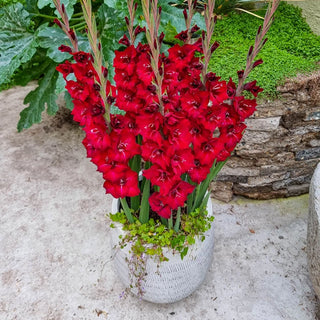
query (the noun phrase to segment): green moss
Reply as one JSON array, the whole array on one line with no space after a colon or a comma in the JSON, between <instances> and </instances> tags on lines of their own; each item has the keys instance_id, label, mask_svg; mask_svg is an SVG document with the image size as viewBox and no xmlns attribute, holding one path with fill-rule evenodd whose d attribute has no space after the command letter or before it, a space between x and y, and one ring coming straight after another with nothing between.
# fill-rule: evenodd
<instances>
[{"instance_id":1,"label":"green moss","mask_svg":"<svg viewBox=\"0 0 320 320\"><path fill-rule=\"evenodd\" d=\"M263 59L264 63L255 69L250 76L248 80L256 79L259 85L265 89L262 96L270 96L275 97L277 94L276 88L285 78L294 76L300 72L306 73L320 67L315 63L320 60L320 36L313 34L310 28L301 15L301 9L282 2L276 13L274 22L268 33L268 41L258 57ZM216 23L215 38L220 44L220 46L213 56L209 65L209 69L216 73L226 80L230 77L237 79L237 70L244 69L246 62L246 57L248 49L254 42L256 32L262 21L248 14L238 14L234 13Z\"/></svg>"}]
</instances>

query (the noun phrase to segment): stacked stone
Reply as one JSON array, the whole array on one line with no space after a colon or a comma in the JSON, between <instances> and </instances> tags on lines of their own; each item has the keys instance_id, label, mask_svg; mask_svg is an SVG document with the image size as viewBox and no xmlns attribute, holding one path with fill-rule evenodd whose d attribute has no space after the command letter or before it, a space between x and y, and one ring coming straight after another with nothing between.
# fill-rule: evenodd
<instances>
[{"instance_id":1,"label":"stacked stone","mask_svg":"<svg viewBox=\"0 0 320 320\"><path fill-rule=\"evenodd\" d=\"M311 178L317 164L320 160L320 70L310 75L288 80L283 86L279 87L280 97L274 101L265 101L259 104L255 113L247 122L247 128L243 138L234 153L220 173L216 182L211 184L213 197L223 201L230 201L234 195L240 195L256 199L267 199L300 195L308 192Z\"/></svg>"}]
</instances>

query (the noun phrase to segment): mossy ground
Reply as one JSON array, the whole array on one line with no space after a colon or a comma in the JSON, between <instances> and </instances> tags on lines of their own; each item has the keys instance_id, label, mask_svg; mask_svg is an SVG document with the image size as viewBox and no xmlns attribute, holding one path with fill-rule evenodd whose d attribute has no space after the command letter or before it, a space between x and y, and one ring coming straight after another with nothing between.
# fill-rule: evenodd
<instances>
[{"instance_id":1,"label":"mossy ground","mask_svg":"<svg viewBox=\"0 0 320 320\"><path fill-rule=\"evenodd\" d=\"M264 63L255 69L250 75L249 80L256 79L259 85L265 89L261 96L276 97L277 93L276 87L288 77L292 77L300 73L307 73L318 68L317 62L320 61L320 36L313 34L309 26L305 21L301 14L301 9L282 2L279 7L275 15L275 20L268 33L268 40L258 57L263 59ZM216 40L220 43L220 47L215 52L210 62L209 69L216 73L224 79L228 80L231 76L235 81L237 78L237 71L245 68L247 52L249 47L253 45L257 29L264 21L248 14L241 14L233 13L228 16L218 21L215 30L214 40Z\"/></svg>"}]
</instances>

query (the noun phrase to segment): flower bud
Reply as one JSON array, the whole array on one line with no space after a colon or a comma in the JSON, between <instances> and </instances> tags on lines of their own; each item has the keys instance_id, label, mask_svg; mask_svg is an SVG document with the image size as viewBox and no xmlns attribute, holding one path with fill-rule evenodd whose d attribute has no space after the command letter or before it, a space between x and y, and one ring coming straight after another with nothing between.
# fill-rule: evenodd
<instances>
[{"instance_id":1,"label":"flower bud","mask_svg":"<svg viewBox=\"0 0 320 320\"><path fill-rule=\"evenodd\" d=\"M59 20L56 18L52 21L59 26L61 28L62 28L62 24L61 24L60 20Z\"/></svg>"},{"instance_id":2,"label":"flower bud","mask_svg":"<svg viewBox=\"0 0 320 320\"><path fill-rule=\"evenodd\" d=\"M161 44L162 43L165 36L165 35L162 31L159 37L159 43Z\"/></svg>"},{"instance_id":3,"label":"flower bud","mask_svg":"<svg viewBox=\"0 0 320 320\"><path fill-rule=\"evenodd\" d=\"M72 29L68 31L69 35L71 36L72 40L75 40L76 38L74 31L74 29L73 31Z\"/></svg>"},{"instance_id":4,"label":"flower bud","mask_svg":"<svg viewBox=\"0 0 320 320\"><path fill-rule=\"evenodd\" d=\"M210 50L211 54L219 47L219 44L216 40L212 46L211 46Z\"/></svg>"},{"instance_id":5,"label":"flower bud","mask_svg":"<svg viewBox=\"0 0 320 320\"><path fill-rule=\"evenodd\" d=\"M128 17L126 15L125 20L126 23L128 27L130 24Z\"/></svg>"},{"instance_id":6,"label":"flower bud","mask_svg":"<svg viewBox=\"0 0 320 320\"><path fill-rule=\"evenodd\" d=\"M65 13L65 5L63 4L62 3L61 8L63 13Z\"/></svg>"},{"instance_id":7,"label":"flower bud","mask_svg":"<svg viewBox=\"0 0 320 320\"><path fill-rule=\"evenodd\" d=\"M257 60L253 63L253 67L251 68L254 68L259 65L263 63L263 60L262 59L258 59L260 60Z\"/></svg>"},{"instance_id":8,"label":"flower bud","mask_svg":"<svg viewBox=\"0 0 320 320\"><path fill-rule=\"evenodd\" d=\"M66 52L71 53L72 51L71 47L63 45L61 45L58 49L62 52Z\"/></svg>"},{"instance_id":9,"label":"flower bud","mask_svg":"<svg viewBox=\"0 0 320 320\"><path fill-rule=\"evenodd\" d=\"M108 76L108 69L106 68L105 67L103 71L103 75L106 79Z\"/></svg>"},{"instance_id":10,"label":"flower bud","mask_svg":"<svg viewBox=\"0 0 320 320\"><path fill-rule=\"evenodd\" d=\"M191 29L190 31L191 33L192 34L196 32L200 29L197 25L194 25Z\"/></svg>"},{"instance_id":11,"label":"flower bud","mask_svg":"<svg viewBox=\"0 0 320 320\"><path fill-rule=\"evenodd\" d=\"M115 98L111 96L108 96L107 98L107 102L110 106L115 100Z\"/></svg>"},{"instance_id":12,"label":"flower bud","mask_svg":"<svg viewBox=\"0 0 320 320\"><path fill-rule=\"evenodd\" d=\"M187 20L188 18L187 10L185 8L183 11L184 19Z\"/></svg>"},{"instance_id":13,"label":"flower bud","mask_svg":"<svg viewBox=\"0 0 320 320\"><path fill-rule=\"evenodd\" d=\"M244 70L240 70L238 71L237 72L239 80L240 79L242 79L244 74Z\"/></svg>"}]
</instances>

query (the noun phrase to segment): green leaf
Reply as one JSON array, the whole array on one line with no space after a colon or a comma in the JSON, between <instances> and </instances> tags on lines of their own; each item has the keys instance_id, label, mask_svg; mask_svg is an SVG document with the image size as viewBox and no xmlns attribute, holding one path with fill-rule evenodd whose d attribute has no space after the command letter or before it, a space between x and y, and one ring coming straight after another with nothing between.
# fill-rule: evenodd
<instances>
[{"instance_id":1,"label":"green leaf","mask_svg":"<svg viewBox=\"0 0 320 320\"><path fill-rule=\"evenodd\" d=\"M65 52L61 52L58 48L63 44L69 46L70 46L70 42L68 38L64 32L59 28L55 26L49 28L47 24L43 24L38 30L37 35L37 39L41 47L48 49L47 54L54 62L60 63L70 58L70 54ZM79 49L83 51L90 52L90 46L88 41L86 37L77 34Z\"/></svg>"},{"instance_id":2,"label":"green leaf","mask_svg":"<svg viewBox=\"0 0 320 320\"><path fill-rule=\"evenodd\" d=\"M64 4L68 17L71 18L73 14L74 10L74 6L77 2L77 0L60 0L61 4ZM52 0L38 0L38 8L41 9L48 5L52 8L55 8L55 6ZM55 15L58 16L59 16L59 14L57 10L55 10Z\"/></svg>"},{"instance_id":3,"label":"green leaf","mask_svg":"<svg viewBox=\"0 0 320 320\"><path fill-rule=\"evenodd\" d=\"M99 9L97 13L97 18L98 30L100 37L102 48L103 56L109 67L109 80L112 81L114 74L113 67L114 51L118 49L120 46L118 42L125 32L126 30L126 26L123 18L119 16L117 11L112 7L108 7L107 5L103 4Z\"/></svg>"},{"instance_id":4,"label":"green leaf","mask_svg":"<svg viewBox=\"0 0 320 320\"><path fill-rule=\"evenodd\" d=\"M22 64L30 60L35 53L38 45L36 41L34 33L30 32L32 28L32 22L28 12L23 7L21 3L16 3L16 4L2 8L0 11L0 84L9 82L13 74L20 66Z\"/></svg>"},{"instance_id":5,"label":"green leaf","mask_svg":"<svg viewBox=\"0 0 320 320\"><path fill-rule=\"evenodd\" d=\"M67 108L72 111L74 107L72 98L68 92L66 90L65 93L64 97L66 104L66 108Z\"/></svg>"},{"instance_id":6,"label":"green leaf","mask_svg":"<svg viewBox=\"0 0 320 320\"><path fill-rule=\"evenodd\" d=\"M31 80L35 80L39 79L43 76L45 71L48 67L52 61L46 57L46 52L44 49L38 48L36 54L32 57L30 61L27 62L20 66L13 76L13 78L15 85L19 85L24 86L28 84Z\"/></svg>"},{"instance_id":7,"label":"green leaf","mask_svg":"<svg viewBox=\"0 0 320 320\"><path fill-rule=\"evenodd\" d=\"M24 104L29 104L29 107L25 108L20 114L20 119L18 125L18 130L19 132L32 126L32 124L40 122L42 113L45 109L45 104L47 104L47 111L49 115L53 115L57 112L58 108L56 101L57 97L55 93L56 82L58 77L58 73L55 69L57 64L52 63L46 71L44 77L39 81L39 85L36 89L32 91L26 96L24 100Z\"/></svg>"}]
</instances>

